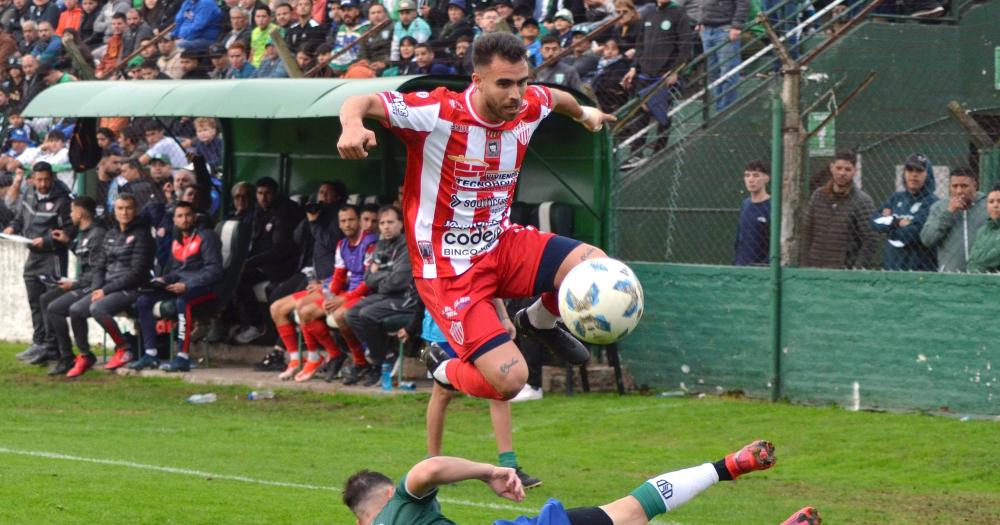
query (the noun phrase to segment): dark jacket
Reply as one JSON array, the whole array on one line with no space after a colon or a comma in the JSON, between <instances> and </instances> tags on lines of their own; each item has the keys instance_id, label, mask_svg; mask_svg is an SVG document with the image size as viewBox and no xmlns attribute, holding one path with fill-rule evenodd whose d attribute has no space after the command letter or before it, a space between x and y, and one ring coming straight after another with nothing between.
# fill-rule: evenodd
<instances>
[{"instance_id":1,"label":"dark jacket","mask_svg":"<svg viewBox=\"0 0 1000 525\"><path fill-rule=\"evenodd\" d=\"M658 6L644 16L641 22L641 29L636 46L636 53L634 57L634 65L638 73L650 77L663 75L691 57L693 36L690 23L683 9L671 1L670 3Z\"/></svg>"},{"instance_id":2,"label":"dark jacket","mask_svg":"<svg viewBox=\"0 0 1000 525\"><path fill-rule=\"evenodd\" d=\"M293 239L294 228L301 219L301 214L296 215L292 209L294 203L285 199L277 199L269 211L257 207L254 213L250 251L245 267L249 270L254 269L266 275L273 281L283 280L295 272L298 259L298 251Z\"/></svg>"},{"instance_id":3,"label":"dark jacket","mask_svg":"<svg viewBox=\"0 0 1000 525\"><path fill-rule=\"evenodd\" d=\"M451 48L455 43L459 37L464 36L474 37L475 32L474 28L467 20L463 19L455 23L450 22L444 25L436 39L432 39L431 44L435 49L441 51Z\"/></svg>"},{"instance_id":4,"label":"dark jacket","mask_svg":"<svg viewBox=\"0 0 1000 525\"><path fill-rule=\"evenodd\" d=\"M148 224L141 220L133 220L123 231L116 225L110 228L105 235L101 255L95 265L94 278L92 286L93 290L102 289L106 295L118 291L132 289L148 284L152 275L155 246Z\"/></svg>"},{"instance_id":5,"label":"dark jacket","mask_svg":"<svg viewBox=\"0 0 1000 525\"><path fill-rule=\"evenodd\" d=\"M214 286L222 281L223 275L222 245L219 237L212 228L196 227L191 236L186 239L178 232L173 241L171 248L171 260L168 272L162 276L163 280L169 284L182 282L189 288L204 286Z\"/></svg>"},{"instance_id":6,"label":"dark jacket","mask_svg":"<svg viewBox=\"0 0 1000 525\"><path fill-rule=\"evenodd\" d=\"M70 249L75 255L79 264L79 271L73 285L74 290L83 290L87 292L94 290L91 286L94 280L94 274L100 262L102 246L106 231L103 225L95 220L86 230L80 230L70 245Z\"/></svg>"},{"instance_id":7,"label":"dark jacket","mask_svg":"<svg viewBox=\"0 0 1000 525\"><path fill-rule=\"evenodd\" d=\"M393 38L393 28L391 24L378 32L372 35L358 45L358 51L357 58L375 62L380 61L388 65L391 60L391 46Z\"/></svg>"},{"instance_id":8,"label":"dark jacket","mask_svg":"<svg viewBox=\"0 0 1000 525\"><path fill-rule=\"evenodd\" d=\"M289 48L293 53L298 52L303 45L309 42L320 43L324 41L326 33L326 28L310 19L305 27L296 21L289 27L284 36Z\"/></svg>"},{"instance_id":9,"label":"dark jacket","mask_svg":"<svg viewBox=\"0 0 1000 525\"><path fill-rule=\"evenodd\" d=\"M27 18L37 23L39 22L46 21L50 23L54 29L58 26L58 22L60 13L60 9L51 0L42 6L37 6L29 0L28 3L29 5L27 14Z\"/></svg>"},{"instance_id":10,"label":"dark jacket","mask_svg":"<svg viewBox=\"0 0 1000 525\"><path fill-rule=\"evenodd\" d=\"M343 238L343 234L338 225L337 205L323 206L318 220L311 222L304 218L296 229L295 238L298 245L302 251L302 258L299 267L313 267L318 279L323 280L331 276L335 265L337 244Z\"/></svg>"},{"instance_id":11,"label":"dark jacket","mask_svg":"<svg viewBox=\"0 0 1000 525\"><path fill-rule=\"evenodd\" d=\"M248 51L250 45L252 26L248 25L241 30L235 33L229 31L219 36L218 43L222 44L228 49L229 45L236 42L240 42L247 46Z\"/></svg>"},{"instance_id":12,"label":"dark jacket","mask_svg":"<svg viewBox=\"0 0 1000 525\"><path fill-rule=\"evenodd\" d=\"M405 236L401 234L393 239L380 239L377 243L372 258L372 262L366 271L364 281L367 287L377 294L396 297L404 297L412 293L415 289Z\"/></svg>"},{"instance_id":13,"label":"dark jacket","mask_svg":"<svg viewBox=\"0 0 1000 525\"><path fill-rule=\"evenodd\" d=\"M750 0L700 0L700 6L698 23L708 26L730 26L733 28L741 28L746 21L750 4Z\"/></svg>"},{"instance_id":14,"label":"dark jacket","mask_svg":"<svg viewBox=\"0 0 1000 525\"><path fill-rule=\"evenodd\" d=\"M123 186L119 187L119 193L128 193L134 196L137 200L137 212L141 214L150 203L162 203L164 199L162 190L150 179L142 178L127 183ZM156 221L148 221L153 225Z\"/></svg>"},{"instance_id":15,"label":"dark jacket","mask_svg":"<svg viewBox=\"0 0 1000 525\"><path fill-rule=\"evenodd\" d=\"M1000 271L1000 220L990 219L976 232L976 240L971 252L968 264L968 271L975 273L996 272Z\"/></svg>"},{"instance_id":16,"label":"dark jacket","mask_svg":"<svg viewBox=\"0 0 1000 525\"><path fill-rule=\"evenodd\" d=\"M883 267L887 270L936 271L937 267L936 250L925 246L920 240L920 232L928 217L931 207L938 199L926 184L916 195L906 190L895 193L883 204L882 208L876 210L870 218L870 224L875 231L889 235L884 246ZM892 215L883 217L883 209L891 209ZM900 224L902 220L910 221L905 227Z\"/></svg>"},{"instance_id":17,"label":"dark jacket","mask_svg":"<svg viewBox=\"0 0 1000 525\"><path fill-rule=\"evenodd\" d=\"M978 191L970 208L952 213L949 209L949 200L939 200L931 206L929 215L920 232L921 242L926 246L937 250L938 272L965 272L976 234L988 219L986 207L986 195Z\"/></svg>"},{"instance_id":18,"label":"dark jacket","mask_svg":"<svg viewBox=\"0 0 1000 525\"><path fill-rule=\"evenodd\" d=\"M803 253L805 266L813 267L836 268L870 268L873 264L878 241L876 234L868 225L868 221L875 210L872 198L852 184L847 195L834 194L831 182L812 193L806 213L806 218L803 233Z\"/></svg>"},{"instance_id":19,"label":"dark jacket","mask_svg":"<svg viewBox=\"0 0 1000 525\"><path fill-rule=\"evenodd\" d=\"M153 36L152 28L143 21L136 30L128 26L123 35L123 41L122 54L126 56L135 51L142 40L151 39Z\"/></svg>"},{"instance_id":20,"label":"dark jacket","mask_svg":"<svg viewBox=\"0 0 1000 525\"><path fill-rule=\"evenodd\" d=\"M31 185L15 205L14 217L10 225L16 234L32 239L40 237L44 240L41 248L29 247L30 251L38 253L53 253L60 252L65 253L66 246L52 239L51 232L55 229L65 230L73 228L70 218L71 197L68 190L64 184L56 180L47 196L41 197Z\"/></svg>"}]
</instances>

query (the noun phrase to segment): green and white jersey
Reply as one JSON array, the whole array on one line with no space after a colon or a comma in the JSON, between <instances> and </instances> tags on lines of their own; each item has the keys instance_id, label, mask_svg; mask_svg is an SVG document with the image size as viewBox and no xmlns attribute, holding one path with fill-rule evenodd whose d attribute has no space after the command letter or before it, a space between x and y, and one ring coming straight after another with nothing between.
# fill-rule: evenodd
<instances>
[{"instance_id":1,"label":"green and white jersey","mask_svg":"<svg viewBox=\"0 0 1000 525\"><path fill-rule=\"evenodd\" d=\"M441 513L439 503L436 498L438 490L436 489L422 498L415 497L406 490L406 480L405 476L400 481L393 496L374 519L373 525L456 525L453 521L447 518Z\"/></svg>"}]
</instances>

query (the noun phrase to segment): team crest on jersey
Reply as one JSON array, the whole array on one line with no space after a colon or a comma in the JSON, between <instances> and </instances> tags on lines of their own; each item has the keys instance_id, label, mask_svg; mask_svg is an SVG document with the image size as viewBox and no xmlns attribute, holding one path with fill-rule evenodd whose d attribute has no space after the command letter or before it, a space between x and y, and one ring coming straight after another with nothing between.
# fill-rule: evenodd
<instances>
[{"instance_id":1,"label":"team crest on jersey","mask_svg":"<svg viewBox=\"0 0 1000 525\"><path fill-rule=\"evenodd\" d=\"M454 109L458 111L464 112L465 110L464 106L459 102L453 99L449 99L450 106Z\"/></svg>"},{"instance_id":2,"label":"team crest on jersey","mask_svg":"<svg viewBox=\"0 0 1000 525\"><path fill-rule=\"evenodd\" d=\"M517 140L520 144L525 145L528 143L530 136L530 129L523 121L519 121L512 131L516 136Z\"/></svg>"},{"instance_id":3,"label":"team crest on jersey","mask_svg":"<svg viewBox=\"0 0 1000 525\"><path fill-rule=\"evenodd\" d=\"M434 261L433 244L429 241L418 241L417 243L418 251L424 264L428 264L433 265Z\"/></svg>"},{"instance_id":4,"label":"team crest on jersey","mask_svg":"<svg viewBox=\"0 0 1000 525\"><path fill-rule=\"evenodd\" d=\"M456 343L460 345L464 344L464 329L462 323L459 321L452 321L450 326L449 331L453 338Z\"/></svg>"}]
</instances>

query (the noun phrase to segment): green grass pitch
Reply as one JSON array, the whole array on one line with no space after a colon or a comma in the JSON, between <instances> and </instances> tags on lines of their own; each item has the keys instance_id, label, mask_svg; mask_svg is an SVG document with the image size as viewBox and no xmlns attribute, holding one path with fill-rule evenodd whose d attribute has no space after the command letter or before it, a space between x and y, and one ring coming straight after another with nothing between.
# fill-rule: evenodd
<instances>
[{"instance_id":1,"label":"green grass pitch","mask_svg":"<svg viewBox=\"0 0 1000 525\"><path fill-rule=\"evenodd\" d=\"M23 345L3 344L0 355L0 524L353 524L354 520L340 502L338 489L349 474L362 467L378 469L396 479L425 455L424 411L427 396L333 396L279 391L276 401L245 401L246 388L195 386L172 379L117 377L95 370L75 382L45 377L43 370L17 363L13 356ZM843 410L714 398L686 399L606 395L548 396L543 400L514 406L515 447L524 468L545 481L520 505L498 499L477 481L441 488L446 514L461 524L482 524L531 512L552 496L571 506L595 505L620 497L654 474L718 459L755 438L769 438L776 443L778 463L774 469L715 486L688 505L658 518L656 524L778 524L793 511L808 504L818 506L830 524L1000 524L1000 422L963 421L910 414L849 413ZM463 399L453 402L445 435L445 453L482 461L497 460L486 401ZM192 393L216 391L220 401L209 405L188 405L183 400Z\"/></svg>"}]
</instances>

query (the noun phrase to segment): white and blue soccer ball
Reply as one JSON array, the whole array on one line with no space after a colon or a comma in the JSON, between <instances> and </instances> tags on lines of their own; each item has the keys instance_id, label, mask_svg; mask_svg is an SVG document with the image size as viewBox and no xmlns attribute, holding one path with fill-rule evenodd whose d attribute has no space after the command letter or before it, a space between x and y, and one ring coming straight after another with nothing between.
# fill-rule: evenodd
<instances>
[{"instance_id":1,"label":"white and blue soccer ball","mask_svg":"<svg viewBox=\"0 0 1000 525\"><path fill-rule=\"evenodd\" d=\"M594 344L609 344L617 341L633 331L643 314L643 293L640 283L632 270L622 262L611 258L598 258L581 262L567 274L559 288L559 309L562 320L571 333L581 340Z\"/></svg>"}]
</instances>

